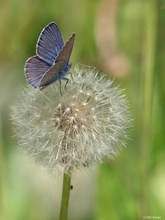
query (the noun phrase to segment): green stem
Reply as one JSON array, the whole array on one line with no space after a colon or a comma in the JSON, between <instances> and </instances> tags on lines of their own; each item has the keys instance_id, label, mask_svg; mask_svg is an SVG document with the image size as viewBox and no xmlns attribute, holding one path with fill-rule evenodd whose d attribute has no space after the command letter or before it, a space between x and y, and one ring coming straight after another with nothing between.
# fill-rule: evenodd
<instances>
[{"instance_id":1,"label":"green stem","mask_svg":"<svg viewBox=\"0 0 165 220\"><path fill-rule=\"evenodd\" d=\"M63 178L63 183L62 196L61 205L60 214L60 218L58 219L63 220L67 220L68 210L69 203L69 199L71 187L71 171L68 173L64 173Z\"/></svg>"},{"instance_id":2,"label":"green stem","mask_svg":"<svg viewBox=\"0 0 165 220\"><path fill-rule=\"evenodd\" d=\"M0 215L2 218L3 219L7 219L6 204L5 195L6 197L6 184L5 171L4 154L4 149L5 149L2 136L3 124L3 123L4 122L0 121ZM0 119L2 118L1 115L2 114L0 111Z\"/></svg>"},{"instance_id":3,"label":"green stem","mask_svg":"<svg viewBox=\"0 0 165 220\"><path fill-rule=\"evenodd\" d=\"M157 11L156 2L158 0L146 0L144 6L145 4L145 22L146 20L145 28L144 51L144 56L143 63L144 67L143 85L142 94L141 117L142 121L141 122L141 128L140 135L141 133L140 141L141 155L140 159L141 169L141 189L140 210L140 215L142 216L148 213L149 213L148 206L148 187L149 175L148 177L149 170L149 166L151 147L151 129L152 107L153 102L154 80L154 62L155 48L156 26L156 9Z\"/></svg>"}]
</instances>

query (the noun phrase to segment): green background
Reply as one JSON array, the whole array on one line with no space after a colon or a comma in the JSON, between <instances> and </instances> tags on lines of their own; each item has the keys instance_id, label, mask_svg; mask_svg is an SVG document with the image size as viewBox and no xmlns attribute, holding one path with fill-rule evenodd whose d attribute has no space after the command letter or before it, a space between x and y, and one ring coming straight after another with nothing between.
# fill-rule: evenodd
<instances>
[{"instance_id":1,"label":"green background","mask_svg":"<svg viewBox=\"0 0 165 220\"><path fill-rule=\"evenodd\" d=\"M40 32L50 21L55 21L60 28L66 41L72 33L76 32L76 39L71 58L72 65L81 64L96 66L100 71L105 72L112 78L119 82L121 87L125 89L130 105L130 109L133 120L133 125L129 132L130 137L127 146L115 160L107 162L99 167L90 168L86 171L75 171L72 182L74 187L71 193L69 212L69 219L90 220L108 220L165 219L165 116L165 60L165 0L97 0L63 1L51 0L47 1L41 0L4 0L0 0L0 220L49 220L58 219L60 204L62 181L62 177L51 176L35 165L32 160L19 152L17 148L17 143L14 137L14 127L10 121L11 108L17 101L19 90L28 84L25 79L23 70L25 61L35 54L35 46Z\"/></svg>"}]
</instances>

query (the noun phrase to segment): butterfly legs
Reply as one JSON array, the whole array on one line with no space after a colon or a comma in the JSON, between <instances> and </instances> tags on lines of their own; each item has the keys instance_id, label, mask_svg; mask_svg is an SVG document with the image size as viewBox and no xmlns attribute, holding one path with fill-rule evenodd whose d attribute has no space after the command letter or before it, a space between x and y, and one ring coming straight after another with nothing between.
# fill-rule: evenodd
<instances>
[{"instance_id":1,"label":"butterfly legs","mask_svg":"<svg viewBox=\"0 0 165 220\"><path fill-rule=\"evenodd\" d=\"M69 81L69 79L65 78L62 79L66 80L65 87L65 92L66 90L67 92L66 87Z\"/></svg>"},{"instance_id":2,"label":"butterfly legs","mask_svg":"<svg viewBox=\"0 0 165 220\"><path fill-rule=\"evenodd\" d=\"M60 84L60 91L61 97L63 94L62 95L61 85L61 80L59 80Z\"/></svg>"},{"instance_id":3,"label":"butterfly legs","mask_svg":"<svg viewBox=\"0 0 165 220\"><path fill-rule=\"evenodd\" d=\"M65 78L61 78L65 80L66 80L65 87L64 86L65 90L65 92L66 90L67 92L66 87L69 81L69 79ZM60 84L60 91L61 97L63 94L62 93L61 84L61 80L59 80Z\"/></svg>"},{"instance_id":4,"label":"butterfly legs","mask_svg":"<svg viewBox=\"0 0 165 220\"><path fill-rule=\"evenodd\" d=\"M72 72L69 72L71 76L71 77L73 81L73 77Z\"/></svg>"}]
</instances>

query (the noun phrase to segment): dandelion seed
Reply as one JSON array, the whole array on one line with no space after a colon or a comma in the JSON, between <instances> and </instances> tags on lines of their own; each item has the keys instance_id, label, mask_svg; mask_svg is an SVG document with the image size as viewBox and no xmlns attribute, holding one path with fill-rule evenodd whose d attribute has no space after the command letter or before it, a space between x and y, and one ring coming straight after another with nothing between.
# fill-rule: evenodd
<instances>
[{"instance_id":1,"label":"dandelion seed","mask_svg":"<svg viewBox=\"0 0 165 220\"><path fill-rule=\"evenodd\" d=\"M127 102L121 90L117 87L105 76L99 75L95 68L77 67L72 71L73 81L71 78L66 92L64 92L62 97L59 93L58 84L54 83L47 87L43 90L39 91L29 87L22 92L20 100L13 109L12 119L15 125L15 131L22 151L31 156L41 165L51 172L66 172L73 168L79 168L102 162L106 158L112 158L118 154L121 148L125 145L125 141L127 137L127 131L130 126L130 121Z\"/></svg>"}]
</instances>

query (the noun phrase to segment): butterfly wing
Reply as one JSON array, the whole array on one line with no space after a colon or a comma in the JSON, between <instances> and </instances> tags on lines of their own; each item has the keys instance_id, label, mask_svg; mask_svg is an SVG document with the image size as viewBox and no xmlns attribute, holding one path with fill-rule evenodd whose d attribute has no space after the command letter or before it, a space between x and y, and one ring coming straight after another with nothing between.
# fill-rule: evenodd
<instances>
[{"instance_id":1,"label":"butterfly wing","mask_svg":"<svg viewBox=\"0 0 165 220\"><path fill-rule=\"evenodd\" d=\"M40 81L45 73L46 72L50 69L51 65L47 63L42 60L37 56L34 56L30 58L26 61L24 70L27 81L35 88L39 87Z\"/></svg>"},{"instance_id":2,"label":"butterfly wing","mask_svg":"<svg viewBox=\"0 0 165 220\"><path fill-rule=\"evenodd\" d=\"M61 71L62 71L65 66L65 63L62 61L57 62L53 67L52 67L47 71L41 79L39 84L39 88L42 89L46 86L55 81L61 78L59 74L60 72Z\"/></svg>"},{"instance_id":3,"label":"butterfly wing","mask_svg":"<svg viewBox=\"0 0 165 220\"><path fill-rule=\"evenodd\" d=\"M40 82L40 83L39 87L42 88L45 86L58 79L61 79L66 72L67 72L69 68L67 68L67 67L71 53L73 48L75 36L75 32L66 43L58 55L55 62L54 66L49 69L43 76Z\"/></svg>"},{"instance_id":4,"label":"butterfly wing","mask_svg":"<svg viewBox=\"0 0 165 220\"><path fill-rule=\"evenodd\" d=\"M65 62L67 64L69 61L71 53L73 48L75 36L75 33L72 34L72 35L66 43L62 49L59 53L56 59L56 62L61 61L61 60Z\"/></svg>"},{"instance_id":5,"label":"butterfly wing","mask_svg":"<svg viewBox=\"0 0 165 220\"><path fill-rule=\"evenodd\" d=\"M53 65L56 58L59 53L64 46L62 35L57 25L53 22L51 22L43 29L39 37L36 47L36 54L44 61L52 66Z\"/></svg>"}]
</instances>

